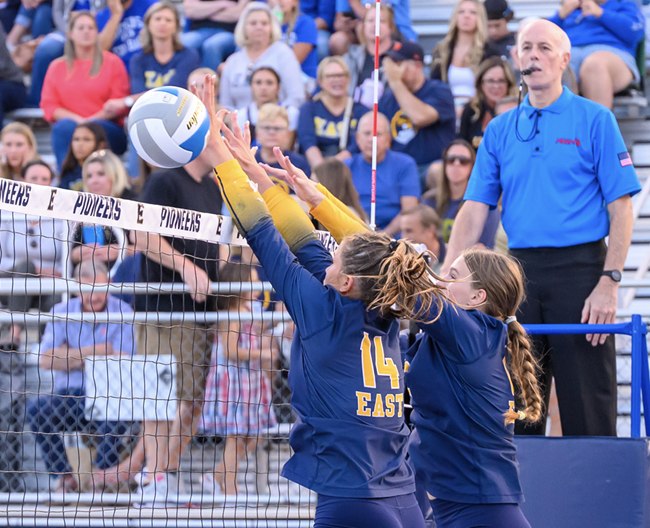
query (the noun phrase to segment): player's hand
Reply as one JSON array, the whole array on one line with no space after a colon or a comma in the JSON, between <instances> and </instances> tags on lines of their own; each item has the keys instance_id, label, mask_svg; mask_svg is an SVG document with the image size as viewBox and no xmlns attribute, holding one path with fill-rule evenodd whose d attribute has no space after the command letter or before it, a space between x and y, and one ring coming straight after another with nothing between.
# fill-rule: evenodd
<instances>
[{"instance_id":1,"label":"player's hand","mask_svg":"<svg viewBox=\"0 0 650 528\"><path fill-rule=\"evenodd\" d=\"M609 277L603 276L585 302L582 313L581 322L591 324L611 324L615 322L617 303L618 284L611 280ZM587 334L586 339L594 346L604 343L609 334Z\"/></svg>"},{"instance_id":2,"label":"player's hand","mask_svg":"<svg viewBox=\"0 0 650 528\"><path fill-rule=\"evenodd\" d=\"M383 69L385 77L390 86L394 84L402 81L404 73L406 66L406 62L398 63L394 61L389 57L385 57L382 62Z\"/></svg>"},{"instance_id":3,"label":"player's hand","mask_svg":"<svg viewBox=\"0 0 650 528\"><path fill-rule=\"evenodd\" d=\"M599 5L593 0L582 0L581 4L582 12L583 17L592 16L599 18L603 15L603 8Z\"/></svg>"},{"instance_id":4,"label":"player's hand","mask_svg":"<svg viewBox=\"0 0 650 528\"><path fill-rule=\"evenodd\" d=\"M210 288L210 280L205 270L195 265L189 265L187 262L183 274L183 282L187 285L190 290L190 295L193 300L198 303L204 303Z\"/></svg>"},{"instance_id":5,"label":"player's hand","mask_svg":"<svg viewBox=\"0 0 650 528\"><path fill-rule=\"evenodd\" d=\"M558 14L561 19L565 19L572 13L577 9L580 8L581 0L564 0L562 3Z\"/></svg>"},{"instance_id":6,"label":"player's hand","mask_svg":"<svg viewBox=\"0 0 650 528\"><path fill-rule=\"evenodd\" d=\"M210 130L208 139L206 145L205 150L214 168L234 158L227 147L225 142L221 135L221 130L223 126L223 119L228 114L228 110L222 109L216 112L215 109L214 80L210 74L206 74L204 81L204 86L203 93L199 94L195 82L190 87L193 94L201 99L205 106L210 120Z\"/></svg>"},{"instance_id":7,"label":"player's hand","mask_svg":"<svg viewBox=\"0 0 650 528\"><path fill-rule=\"evenodd\" d=\"M231 114L231 122L232 130L223 124L221 129L223 134L226 139L226 145L233 156L240 164L242 168L253 182L257 184L259 192L263 194L265 191L274 186L274 184L263 169L259 165L255 157L257 147L250 148L251 141L250 126L248 120L244 126L244 130L242 131L237 120L237 110Z\"/></svg>"},{"instance_id":8,"label":"player's hand","mask_svg":"<svg viewBox=\"0 0 650 528\"><path fill-rule=\"evenodd\" d=\"M271 174L286 181L300 199L307 203L313 208L319 205L325 197L318 189L316 183L309 179L304 172L293 165L288 157L284 155L279 147L275 147L274 152L275 156L283 170L273 168L267 165L263 165L264 169Z\"/></svg>"}]
</instances>

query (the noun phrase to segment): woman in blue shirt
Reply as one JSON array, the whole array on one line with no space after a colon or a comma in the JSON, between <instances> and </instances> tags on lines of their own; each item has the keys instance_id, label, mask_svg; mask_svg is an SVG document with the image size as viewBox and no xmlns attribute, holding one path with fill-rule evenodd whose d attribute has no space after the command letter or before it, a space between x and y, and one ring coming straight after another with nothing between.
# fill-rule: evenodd
<instances>
[{"instance_id":1,"label":"woman in blue shirt","mask_svg":"<svg viewBox=\"0 0 650 528\"><path fill-rule=\"evenodd\" d=\"M313 167L322 162L325 157L335 156L341 161L358 152L355 139L355 133L358 121L369 109L354 101L348 94L350 79L349 68L342 57L327 57L319 64L317 77L321 90L312 100L304 103L300 109L298 125L298 138L301 152Z\"/></svg>"},{"instance_id":2,"label":"woman in blue shirt","mask_svg":"<svg viewBox=\"0 0 650 528\"><path fill-rule=\"evenodd\" d=\"M206 82L203 98L212 122L207 148L223 197L241 234L245 237L298 329L292 343L290 378L292 404L298 417L289 437L294 454L283 468L283 476L319 493L315 528L379 526L389 528L420 528L425 525L415 498L413 473L405 458L409 434L403 419L403 376L398 340L400 316L416 317L441 301L441 290L430 279L425 259L406 241L393 241L385 234L366 232L346 237L332 258L317 238L308 219L299 206L269 179L264 169L259 166L233 119L236 136L222 125L226 110L215 116L211 85ZM319 212L328 207L347 217L349 210L322 193ZM358 220L353 220L356 231L366 230ZM288 160L280 155L278 159L285 168ZM416 299L422 297L422 305L415 310ZM221 130L228 137L229 147L221 137ZM254 179L250 182L242 168ZM388 307L377 311L376 305Z\"/></svg>"},{"instance_id":3,"label":"woman in blue shirt","mask_svg":"<svg viewBox=\"0 0 650 528\"><path fill-rule=\"evenodd\" d=\"M631 0L567 0L562 2L559 11L549 20L564 30L569 38L571 55L570 66L579 78L581 95L612 109L614 94L625 89L633 82L638 83L641 79L636 59L637 47L645 35L645 18L636 2Z\"/></svg>"},{"instance_id":4,"label":"woman in blue shirt","mask_svg":"<svg viewBox=\"0 0 650 528\"><path fill-rule=\"evenodd\" d=\"M448 244L455 219L463 203L463 199L476 158L475 151L468 142L462 139L458 139L453 141L443 153L442 177L440 182L431 190L424 194L422 202L436 210L443 223L442 232L444 242ZM479 243L490 249L494 248L496 234L500 220L500 208L490 209Z\"/></svg>"},{"instance_id":5,"label":"woman in blue shirt","mask_svg":"<svg viewBox=\"0 0 650 528\"><path fill-rule=\"evenodd\" d=\"M136 100L145 92L150 89L163 86L174 86L185 88L189 74L195 69L199 67L199 58L195 50L184 47L180 39L181 28L179 12L172 2L165 0L154 4L146 11L143 22L144 26L140 33L140 39L143 49L131 57L129 65L131 88L132 95L119 99L112 100L107 103L113 105L116 112L120 112L133 106Z\"/></svg>"}]
</instances>

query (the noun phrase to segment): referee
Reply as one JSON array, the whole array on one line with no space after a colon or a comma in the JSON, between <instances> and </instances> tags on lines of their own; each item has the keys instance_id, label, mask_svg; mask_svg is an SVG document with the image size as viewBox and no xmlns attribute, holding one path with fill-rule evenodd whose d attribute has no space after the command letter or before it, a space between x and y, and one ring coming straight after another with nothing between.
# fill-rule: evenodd
<instances>
[{"instance_id":1,"label":"referee","mask_svg":"<svg viewBox=\"0 0 650 528\"><path fill-rule=\"evenodd\" d=\"M528 282L527 300L517 315L521 323L614 323L619 283L630 241L633 224L631 196L640 191L640 185L613 114L603 106L573 94L561 84L562 73L569 63L571 45L565 32L549 21L539 20L527 26L519 37L517 50L522 67L533 72L523 77L530 91L520 106L492 120L487 127L465 195L465 203L456 219L443 269L447 269L462 251L478 241L490 208L495 208L502 196L502 219L511 254L522 262ZM587 435L616 436L616 370L614 337L605 335L581 336L540 336L535 345L543 371L541 380L547 408L552 377L555 378L563 435L568 436ZM545 434L545 419L537 425L517 428L519 434ZM603 240L609 234L609 245Z\"/></svg>"}]
</instances>

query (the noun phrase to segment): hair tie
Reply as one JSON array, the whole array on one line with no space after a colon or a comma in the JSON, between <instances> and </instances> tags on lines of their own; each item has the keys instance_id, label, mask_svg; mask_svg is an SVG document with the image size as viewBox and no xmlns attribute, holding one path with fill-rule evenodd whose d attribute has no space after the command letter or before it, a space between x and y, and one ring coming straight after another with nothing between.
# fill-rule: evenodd
<instances>
[{"instance_id":1,"label":"hair tie","mask_svg":"<svg viewBox=\"0 0 650 528\"><path fill-rule=\"evenodd\" d=\"M399 242L396 240L391 240L388 245L388 247L391 253L395 252L399 245Z\"/></svg>"},{"instance_id":2,"label":"hair tie","mask_svg":"<svg viewBox=\"0 0 650 528\"><path fill-rule=\"evenodd\" d=\"M513 322L517 321L517 320L516 316L511 316L507 318L506 317L505 321L504 321L506 325L508 325Z\"/></svg>"},{"instance_id":3,"label":"hair tie","mask_svg":"<svg viewBox=\"0 0 650 528\"><path fill-rule=\"evenodd\" d=\"M526 413L522 411L517 411L518 419L523 421L524 420L526 419Z\"/></svg>"}]
</instances>

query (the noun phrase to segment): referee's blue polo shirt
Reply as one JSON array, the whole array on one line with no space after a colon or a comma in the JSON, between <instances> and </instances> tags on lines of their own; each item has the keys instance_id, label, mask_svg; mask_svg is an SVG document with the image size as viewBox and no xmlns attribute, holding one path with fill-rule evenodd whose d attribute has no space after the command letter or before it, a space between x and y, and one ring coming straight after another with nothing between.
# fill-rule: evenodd
<instances>
[{"instance_id":1,"label":"referee's blue polo shirt","mask_svg":"<svg viewBox=\"0 0 650 528\"><path fill-rule=\"evenodd\" d=\"M602 105L575 95L565 87L561 96L550 106L540 109L530 106L528 94L519 109L514 109L492 120L485 131L464 199L496 206L502 193L502 220L510 248L563 247L598 241L609 234L608 204L625 195L638 193L641 187L613 113ZM529 142L520 141L514 131L518 111L519 115L518 129L521 139L533 137Z\"/></svg>"}]
</instances>

